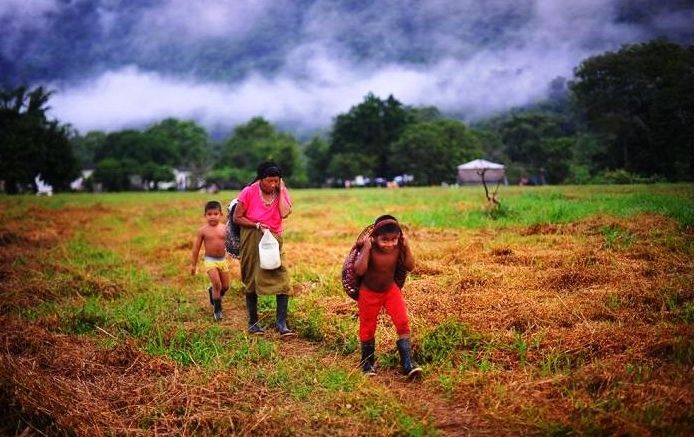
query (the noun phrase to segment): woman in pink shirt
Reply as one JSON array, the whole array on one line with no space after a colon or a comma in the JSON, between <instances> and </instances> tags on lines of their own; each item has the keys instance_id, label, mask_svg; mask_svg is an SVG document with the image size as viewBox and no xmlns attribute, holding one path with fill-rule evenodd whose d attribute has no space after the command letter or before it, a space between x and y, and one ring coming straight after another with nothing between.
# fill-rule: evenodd
<instances>
[{"instance_id":1,"label":"woman in pink shirt","mask_svg":"<svg viewBox=\"0 0 700 437\"><path fill-rule=\"evenodd\" d=\"M276 294L276 328L282 336L294 335L287 325L287 317L290 286L289 272L285 266L282 235L283 231L283 221L291 212L292 204L279 167L275 162L267 161L258 166L256 179L240 192L234 214L234 222L240 226L240 256L241 278L245 288L246 303L249 319L249 333L261 334L265 331L259 324L257 312L257 294ZM258 247L265 229L269 229L278 241L282 262L279 268L272 270L260 269Z\"/></svg>"}]
</instances>

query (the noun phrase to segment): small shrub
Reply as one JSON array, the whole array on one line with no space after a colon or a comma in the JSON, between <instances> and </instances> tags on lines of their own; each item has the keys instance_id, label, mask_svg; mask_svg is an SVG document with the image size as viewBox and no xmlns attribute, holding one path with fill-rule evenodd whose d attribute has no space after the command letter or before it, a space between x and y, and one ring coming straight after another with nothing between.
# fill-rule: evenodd
<instances>
[{"instance_id":1,"label":"small shrub","mask_svg":"<svg viewBox=\"0 0 700 437\"><path fill-rule=\"evenodd\" d=\"M436 431L434 429L428 428L412 417L407 415L402 415L398 418L401 429L401 435L414 437L423 436L436 435Z\"/></svg>"},{"instance_id":2,"label":"small shrub","mask_svg":"<svg viewBox=\"0 0 700 437\"><path fill-rule=\"evenodd\" d=\"M628 248L634 243L634 235L628 231L618 226L605 226L601 228L600 232L604 239L604 247L607 249L612 249L620 247L623 248Z\"/></svg>"},{"instance_id":3,"label":"small shrub","mask_svg":"<svg viewBox=\"0 0 700 437\"><path fill-rule=\"evenodd\" d=\"M494 220L504 219L508 217L510 212L509 208L502 204L495 206L490 206L485 209L485 214L489 219Z\"/></svg>"},{"instance_id":4,"label":"small shrub","mask_svg":"<svg viewBox=\"0 0 700 437\"><path fill-rule=\"evenodd\" d=\"M454 352L461 349L468 349L478 345L482 339L476 334L472 333L468 327L456 321L447 321L423 337L420 342L420 346L416 355L416 359L424 363L441 362L450 359Z\"/></svg>"},{"instance_id":5,"label":"small shrub","mask_svg":"<svg viewBox=\"0 0 700 437\"><path fill-rule=\"evenodd\" d=\"M67 331L71 333L82 334L88 333L94 331L97 326L106 324L107 316L98 300L94 298L89 298L79 310L70 316L64 326Z\"/></svg>"},{"instance_id":6,"label":"small shrub","mask_svg":"<svg viewBox=\"0 0 700 437\"><path fill-rule=\"evenodd\" d=\"M455 384L455 379L448 375L440 375L438 378L438 382L440 386L444 393L450 395L454 392Z\"/></svg>"},{"instance_id":7,"label":"small shrub","mask_svg":"<svg viewBox=\"0 0 700 437\"><path fill-rule=\"evenodd\" d=\"M323 342L324 336L321 330L323 315L319 309L312 309L308 315L300 317L296 321L297 329L300 336L307 339L318 342Z\"/></svg>"},{"instance_id":8,"label":"small shrub","mask_svg":"<svg viewBox=\"0 0 700 437\"><path fill-rule=\"evenodd\" d=\"M646 177L633 173L627 171L623 169L617 169L615 170L605 171L593 177L590 181L595 184L647 184L665 182L662 177L655 175Z\"/></svg>"},{"instance_id":9,"label":"small shrub","mask_svg":"<svg viewBox=\"0 0 700 437\"><path fill-rule=\"evenodd\" d=\"M621 306L621 301L620 296L616 293L611 293L605 296L605 306L610 309L612 310L616 310L620 308Z\"/></svg>"},{"instance_id":10,"label":"small shrub","mask_svg":"<svg viewBox=\"0 0 700 437\"><path fill-rule=\"evenodd\" d=\"M365 414L370 421L375 422L379 421L384 413L384 409L385 407L374 402L370 401L365 405L364 412Z\"/></svg>"},{"instance_id":11,"label":"small shrub","mask_svg":"<svg viewBox=\"0 0 700 437\"><path fill-rule=\"evenodd\" d=\"M527 359L527 353L529 346L527 340L523 338L522 334L516 331L513 345L514 349L518 352L519 361L522 367L526 365Z\"/></svg>"},{"instance_id":12,"label":"small shrub","mask_svg":"<svg viewBox=\"0 0 700 437\"><path fill-rule=\"evenodd\" d=\"M540 362L540 372L542 376L547 376L559 373L569 373L573 366L573 361L569 354L553 351L544 356L544 357Z\"/></svg>"},{"instance_id":13,"label":"small shrub","mask_svg":"<svg viewBox=\"0 0 700 437\"><path fill-rule=\"evenodd\" d=\"M335 369L329 369L321 372L318 378L321 386L331 391L346 392L351 392L356 389L359 381L358 381L357 377L343 370Z\"/></svg>"}]
</instances>

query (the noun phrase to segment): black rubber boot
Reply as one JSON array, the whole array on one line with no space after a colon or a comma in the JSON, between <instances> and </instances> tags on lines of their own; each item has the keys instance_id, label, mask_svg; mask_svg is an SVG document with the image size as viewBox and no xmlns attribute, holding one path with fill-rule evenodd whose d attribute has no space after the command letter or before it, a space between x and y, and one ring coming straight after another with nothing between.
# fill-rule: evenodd
<instances>
[{"instance_id":1,"label":"black rubber boot","mask_svg":"<svg viewBox=\"0 0 700 437\"><path fill-rule=\"evenodd\" d=\"M213 300L214 310L214 320L217 321L221 321L222 317L222 310L221 299L215 299Z\"/></svg>"},{"instance_id":2,"label":"black rubber boot","mask_svg":"<svg viewBox=\"0 0 700 437\"><path fill-rule=\"evenodd\" d=\"M399 352L400 358L400 362L403 374L407 376L410 380L414 378L421 375L422 369L413 363L411 357L411 346L409 338L402 338L397 341L397 347Z\"/></svg>"},{"instance_id":3,"label":"black rubber boot","mask_svg":"<svg viewBox=\"0 0 700 437\"><path fill-rule=\"evenodd\" d=\"M279 333L283 336L289 336L294 334L287 326L287 322L288 304L289 296L285 294L277 294L276 297L276 327Z\"/></svg>"},{"instance_id":4,"label":"black rubber boot","mask_svg":"<svg viewBox=\"0 0 700 437\"><path fill-rule=\"evenodd\" d=\"M246 305L249 319L248 324L249 325L248 332L255 334L262 334L264 331L264 329L258 325L257 302L258 298L257 294L253 293L245 293L246 301Z\"/></svg>"},{"instance_id":5,"label":"black rubber boot","mask_svg":"<svg viewBox=\"0 0 700 437\"><path fill-rule=\"evenodd\" d=\"M374 366L375 362L375 343L374 339L366 342L361 342L361 360L360 365L362 369L363 373L369 376L373 376L377 374L376 370Z\"/></svg>"}]
</instances>

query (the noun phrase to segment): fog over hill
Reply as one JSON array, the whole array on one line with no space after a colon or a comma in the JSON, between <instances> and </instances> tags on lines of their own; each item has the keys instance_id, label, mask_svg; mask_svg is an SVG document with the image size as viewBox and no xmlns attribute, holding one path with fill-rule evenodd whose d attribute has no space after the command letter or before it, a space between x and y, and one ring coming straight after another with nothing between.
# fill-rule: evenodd
<instances>
[{"instance_id":1,"label":"fog over hill","mask_svg":"<svg viewBox=\"0 0 700 437\"><path fill-rule=\"evenodd\" d=\"M618 49L621 45L662 37L683 44L693 44L693 2L688 0L498 0L494 1L416 0L343 1L325 0L246 0L228 1L152 0L144 2L121 0L68 1L64 0L5 0L0 3L0 80L5 88L20 84L47 85L57 93L51 98L51 115L83 132L93 129L110 130L142 126L169 117L193 119L211 130L227 130L258 115L300 133L329 127L334 116L360 102L369 91L384 99L391 94L407 105L432 105L470 121L545 97L551 81L558 77L570 78L574 67L590 55Z\"/></svg>"}]
</instances>

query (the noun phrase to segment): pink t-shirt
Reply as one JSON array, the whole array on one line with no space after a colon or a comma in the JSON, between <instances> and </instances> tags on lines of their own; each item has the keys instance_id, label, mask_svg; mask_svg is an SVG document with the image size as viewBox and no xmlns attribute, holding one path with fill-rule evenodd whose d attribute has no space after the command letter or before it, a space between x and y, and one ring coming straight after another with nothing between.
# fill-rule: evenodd
<instances>
[{"instance_id":1,"label":"pink t-shirt","mask_svg":"<svg viewBox=\"0 0 700 437\"><path fill-rule=\"evenodd\" d=\"M276 196L271 205L265 205L262 199L262 194L260 188L260 182L257 181L252 184L244 188L240 193L238 197L238 201L246 205L246 210L245 217L254 222L259 222L268 226L273 233L277 234L281 234L283 230L282 218L279 211L279 196ZM292 204L287 189L282 194L291 207Z\"/></svg>"}]
</instances>

